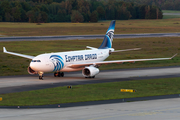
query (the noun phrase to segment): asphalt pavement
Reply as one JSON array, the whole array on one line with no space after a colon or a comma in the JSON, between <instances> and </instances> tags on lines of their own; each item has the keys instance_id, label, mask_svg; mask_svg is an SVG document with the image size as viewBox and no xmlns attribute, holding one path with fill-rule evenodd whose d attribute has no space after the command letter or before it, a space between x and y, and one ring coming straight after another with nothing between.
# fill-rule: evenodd
<instances>
[{"instance_id":1,"label":"asphalt pavement","mask_svg":"<svg viewBox=\"0 0 180 120\"><path fill-rule=\"evenodd\" d=\"M70 35L66 36L18 36L4 37L0 37L0 42L9 41L38 41L55 40L69 40L86 39L103 39L105 35ZM173 36L175 37L180 36L180 33L144 33L140 34L115 34L114 36L115 40L117 38L135 38L152 37L173 37Z\"/></svg>"},{"instance_id":2,"label":"asphalt pavement","mask_svg":"<svg viewBox=\"0 0 180 120\"><path fill-rule=\"evenodd\" d=\"M81 71L75 72L65 72L65 76L63 77L54 77L53 74L54 73L44 74L44 80L40 80L38 79L38 75L33 75L13 76L4 76L0 77L0 94L10 93L15 92L20 92L25 91L42 89L56 87L60 86L75 85L89 84L98 83L113 82L117 82L133 80L143 80L159 78L165 78L180 77L180 66L172 66L170 67L164 67L144 68L125 69L113 70L108 70L100 71L100 73L94 78L84 78L82 75Z\"/></svg>"}]
</instances>

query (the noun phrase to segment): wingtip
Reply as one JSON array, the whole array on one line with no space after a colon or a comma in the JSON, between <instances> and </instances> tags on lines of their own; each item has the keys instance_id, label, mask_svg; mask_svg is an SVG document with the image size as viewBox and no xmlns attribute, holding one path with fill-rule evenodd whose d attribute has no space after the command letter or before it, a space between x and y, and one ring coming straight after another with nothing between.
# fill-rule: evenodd
<instances>
[{"instance_id":1,"label":"wingtip","mask_svg":"<svg viewBox=\"0 0 180 120\"><path fill-rule=\"evenodd\" d=\"M178 53L177 53L171 57L171 59L175 57Z\"/></svg>"},{"instance_id":2,"label":"wingtip","mask_svg":"<svg viewBox=\"0 0 180 120\"><path fill-rule=\"evenodd\" d=\"M4 46L3 48L3 52L7 52L6 48Z\"/></svg>"}]
</instances>

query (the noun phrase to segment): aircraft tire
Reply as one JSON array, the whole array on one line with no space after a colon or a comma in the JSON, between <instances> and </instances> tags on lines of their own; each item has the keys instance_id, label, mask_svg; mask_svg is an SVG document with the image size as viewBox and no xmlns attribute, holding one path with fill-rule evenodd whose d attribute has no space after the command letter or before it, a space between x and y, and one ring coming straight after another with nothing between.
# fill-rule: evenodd
<instances>
[{"instance_id":1,"label":"aircraft tire","mask_svg":"<svg viewBox=\"0 0 180 120\"><path fill-rule=\"evenodd\" d=\"M39 80L43 80L43 76L39 76Z\"/></svg>"},{"instance_id":2,"label":"aircraft tire","mask_svg":"<svg viewBox=\"0 0 180 120\"><path fill-rule=\"evenodd\" d=\"M64 77L64 72L61 72L60 75L62 77Z\"/></svg>"},{"instance_id":3,"label":"aircraft tire","mask_svg":"<svg viewBox=\"0 0 180 120\"><path fill-rule=\"evenodd\" d=\"M61 73L59 71L57 76L60 77L61 77Z\"/></svg>"},{"instance_id":4,"label":"aircraft tire","mask_svg":"<svg viewBox=\"0 0 180 120\"><path fill-rule=\"evenodd\" d=\"M95 76L90 76L88 77L84 77L87 78L95 78Z\"/></svg>"}]
</instances>

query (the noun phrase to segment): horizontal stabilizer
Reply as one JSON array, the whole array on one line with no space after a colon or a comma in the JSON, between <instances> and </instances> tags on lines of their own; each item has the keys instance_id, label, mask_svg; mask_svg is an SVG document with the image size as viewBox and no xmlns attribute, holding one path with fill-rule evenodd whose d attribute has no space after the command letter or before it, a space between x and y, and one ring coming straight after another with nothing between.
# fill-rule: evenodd
<instances>
[{"instance_id":1,"label":"horizontal stabilizer","mask_svg":"<svg viewBox=\"0 0 180 120\"><path fill-rule=\"evenodd\" d=\"M134 49L129 49L119 50L113 51L110 53L115 52L120 52L129 51L136 50L140 50L142 48L132 48Z\"/></svg>"},{"instance_id":2,"label":"horizontal stabilizer","mask_svg":"<svg viewBox=\"0 0 180 120\"><path fill-rule=\"evenodd\" d=\"M96 50L98 48L87 46L85 47L91 49L93 50Z\"/></svg>"}]
</instances>

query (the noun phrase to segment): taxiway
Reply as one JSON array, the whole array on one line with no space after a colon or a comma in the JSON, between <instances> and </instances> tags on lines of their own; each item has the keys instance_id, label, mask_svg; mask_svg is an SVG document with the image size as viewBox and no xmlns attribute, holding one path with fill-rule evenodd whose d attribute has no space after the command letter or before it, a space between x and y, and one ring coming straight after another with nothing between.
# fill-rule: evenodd
<instances>
[{"instance_id":1,"label":"taxiway","mask_svg":"<svg viewBox=\"0 0 180 120\"><path fill-rule=\"evenodd\" d=\"M173 67L168 67L148 68L142 68L128 69L112 70L100 71L100 72L94 79L90 78L84 78L81 73L82 72L73 72L65 73L65 77L54 77L53 74L54 73L44 74L44 80L39 80L37 75L33 76L32 75L18 76L14 76L0 77L0 94L8 93L25 91L41 89L55 87L60 86L71 85L88 84L97 83L110 82L119 81L138 80L156 78L178 77L180 77L180 66L175 66Z\"/></svg>"},{"instance_id":2,"label":"taxiway","mask_svg":"<svg viewBox=\"0 0 180 120\"><path fill-rule=\"evenodd\" d=\"M67 36L18 36L14 37L16 36L10 37L0 37L0 42L9 41L37 41L54 40L69 40L86 39L103 39L104 37L104 35L69 35ZM114 38L134 38L151 37L175 37L180 36L180 33L143 33L141 34L116 34L115 33Z\"/></svg>"},{"instance_id":3,"label":"taxiway","mask_svg":"<svg viewBox=\"0 0 180 120\"><path fill-rule=\"evenodd\" d=\"M51 119L58 120L113 120L153 120L179 120L180 116L180 103L179 105L180 98L174 98L170 99L163 99L146 101L128 102L121 103L103 104L98 105L82 106L76 107L60 108L30 109L0 109L0 119L3 120L33 120L31 119L40 120L47 120Z\"/></svg>"}]
</instances>

